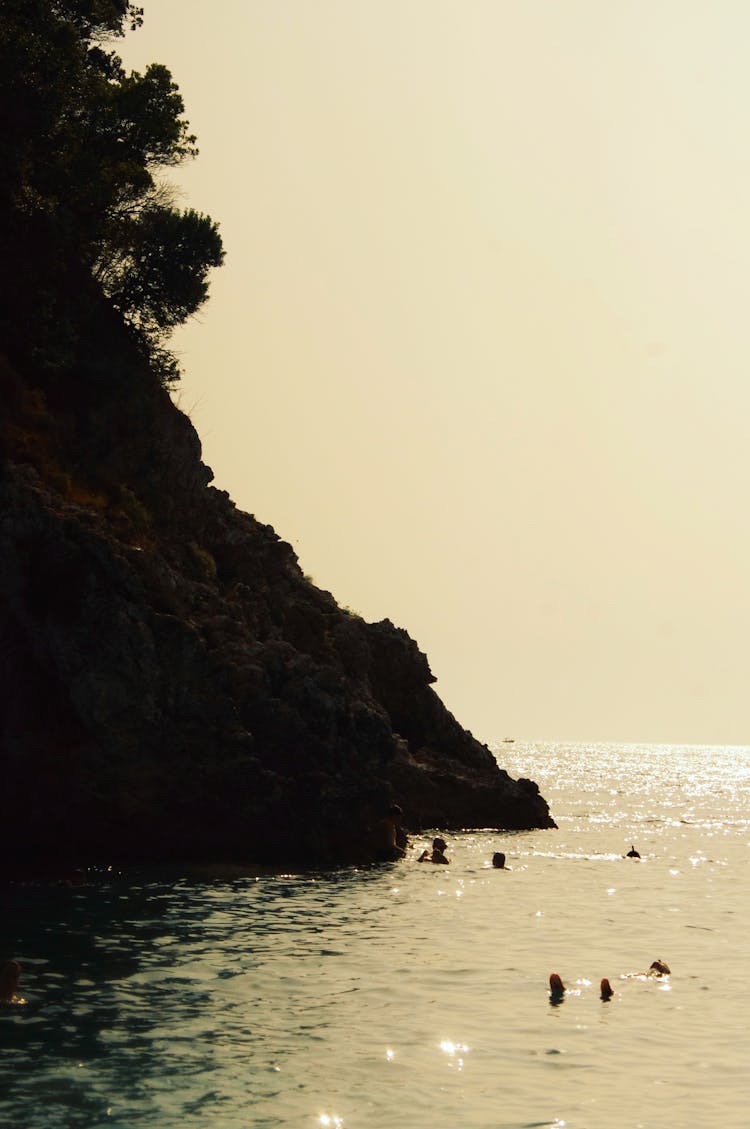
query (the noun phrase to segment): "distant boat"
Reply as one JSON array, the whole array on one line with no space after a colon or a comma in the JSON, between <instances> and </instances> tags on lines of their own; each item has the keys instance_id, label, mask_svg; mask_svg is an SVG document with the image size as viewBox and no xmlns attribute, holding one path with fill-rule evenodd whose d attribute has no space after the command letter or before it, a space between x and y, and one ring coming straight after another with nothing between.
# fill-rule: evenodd
<instances>
[{"instance_id":1,"label":"distant boat","mask_svg":"<svg viewBox=\"0 0 750 1129\"><path fill-rule=\"evenodd\" d=\"M515 738L506 737L504 738L503 739L503 743L514 743Z\"/></svg>"}]
</instances>

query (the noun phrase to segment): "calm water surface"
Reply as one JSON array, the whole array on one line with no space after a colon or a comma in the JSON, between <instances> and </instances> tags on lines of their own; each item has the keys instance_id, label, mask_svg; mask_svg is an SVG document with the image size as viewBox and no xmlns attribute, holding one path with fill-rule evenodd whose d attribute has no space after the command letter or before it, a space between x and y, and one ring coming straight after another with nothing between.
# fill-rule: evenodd
<instances>
[{"instance_id":1,"label":"calm water surface","mask_svg":"<svg viewBox=\"0 0 750 1129\"><path fill-rule=\"evenodd\" d=\"M24 1004L0 1005L0 1126L40 1129L292 1127L296 1129L615 1129L750 1126L747 960L750 931L750 748L500 745L498 759L510 772L537 778L559 824L559 831L449 835L450 868L413 862L426 837L417 839L409 861L366 870L298 875L169 877L140 873L95 875L81 887L17 886L0 889L0 957L22 960ZM661 956L673 973L664 983L633 978ZM570 989L561 1006L550 1006L547 980L555 970ZM605 975L617 990L612 1002L601 1003L597 985ZM491 870L491 854L505 849L512 872ZM634 842L642 861L622 858Z\"/></svg>"}]
</instances>

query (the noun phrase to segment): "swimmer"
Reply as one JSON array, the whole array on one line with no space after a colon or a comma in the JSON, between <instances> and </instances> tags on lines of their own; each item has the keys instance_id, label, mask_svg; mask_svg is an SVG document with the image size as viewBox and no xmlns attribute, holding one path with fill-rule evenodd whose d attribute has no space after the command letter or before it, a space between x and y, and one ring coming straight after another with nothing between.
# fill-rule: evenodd
<instances>
[{"instance_id":1,"label":"swimmer","mask_svg":"<svg viewBox=\"0 0 750 1129\"><path fill-rule=\"evenodd\" d=\"M647 971L635 973L627 973L622 975L621 979L649 979L665 977L671 975L671 970L668 964L660 958L652 962Z\"/></svg>"},{"instance_id":2,"label":"swimmer","mask_svg":"<svg viewBox=\"0 0 750 1129\"><path fill-rule=\"evenodd\" d=\"M510 870L511 868L506 866L505 862L506 858L505 854L502 852L494 852L492 859L492 865L494 868Z\"/></svg>"},{"instance_id":3,"label":"swimmer","mask_svg":"<svg viewBox=\"0 0 750 1129\"><path fill-rule=\"evenodd\" d=\"M631 850L627 853L625 857L630 858L635 858L640 859L641 857L639 853L635 848L634 845L631 845Z\"/></svg>"},{"instance_id":4,"label":"swimmer","mask_svg":"<svg viewBox=\"0 0 750 1129\"><path fill-rule=\"evenodd\" d=\"M21 967L17 961L11 960L4 965L0 971L0 1002L14 1002L20 979Z\"/></svg>"},{"instance_id":5,"label":"swimmer","mask_svg":"<svg viewBox=\"0 0 750 1129\"><path fill-rule=\"evenodd\" d=\"M602 978L600 985L600 996L601 1000L606 1002L610 1000L614 994L614 990L611 986L609 980L606 978Z\"/></svg>"},{"instance_id":6,"label":"swimmer","mask_svg":"<svg viewBox=\"0 0 750 1129\"><path fill-rule=\"evenodd\" d=\"M432 843L432 852L430 853L427 849L423 850L417 862L429 861L436 864L449 864L450 860L445 856L445 852L447 845L441 837L436 837Z\"/></svg>"},{"instance_id":7,"label":"swimmer","mask_svg":"<svg viewBox=\"0 0 750 1129\"><path fill-rule=\"evenodd\" d=\"M403 813L401 807L397 804L392 804L389 809L388 816L389 820L393 827L395 843L396 848L400 850L403 856L405 853L405 849L408 844L408 837L406 832L402 825Z\"/></svg>"},{"instance_id":8,"label":"swimmer","mask_svg":"<svg viewBox=\"0 0 750 1129\"><path fill-rule=\"evenodd\" d=\"M378 859L385 861L394 861L404 857L406 853L405 848L408 841L406 833L402 826L402 808L398 805L393 803L389 808L386 816L377 823L371 832L373 843Z\"/></svg>"},{"instance_id":9,"label":"swimmer","mask_svg":"<svg viewBox=\"0 0 750 1129\"><path fill-rule=\"evenodd\" d=\"M560 976L556 973L550 974L550 1003L557 1006L564 998L566 990Z\"/></svg>"}]
</instances>

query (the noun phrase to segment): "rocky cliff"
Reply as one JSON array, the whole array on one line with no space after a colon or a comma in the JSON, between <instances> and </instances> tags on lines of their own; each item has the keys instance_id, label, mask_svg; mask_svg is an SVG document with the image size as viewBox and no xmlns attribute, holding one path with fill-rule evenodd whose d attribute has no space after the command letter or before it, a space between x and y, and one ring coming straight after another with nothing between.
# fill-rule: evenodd
<instances>
[{"instance_id":1,"label":"rocky cliff","mask_svg":"<svg viewBox=\"0 0 750 1129\"><path fill-rule=\"evenodd\" d=\"M388 622L366 623L304 578L292 548L211 485L197 435L144 362L118 317L102 301L82 342L53 373L21 355L0 357L0 748L2 760L4 858L17 860L56 857L113 860L232 858L275 862L332 863L373 858L377 849L369 830L395 800L409 829L474 827L523 828L555 826L533 782L511 780L487 749L461 728L434 694L428 661L408 635Z\"/></svg>"}]
</instances>

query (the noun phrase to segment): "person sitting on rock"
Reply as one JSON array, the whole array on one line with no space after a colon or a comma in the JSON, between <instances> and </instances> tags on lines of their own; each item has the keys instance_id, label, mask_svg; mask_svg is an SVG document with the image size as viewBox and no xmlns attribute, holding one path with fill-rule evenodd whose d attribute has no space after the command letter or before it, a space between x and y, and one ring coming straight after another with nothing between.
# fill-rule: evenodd
<instances>
[{"instance_id":1,"label":"person sitting on rock","mask_svg":"<svg viewBox=\"0 0 750 1129\"><path fill-rule=\"evenodd\" d=\"M448 844L440 837L436 837L432 843L432 852L424 849L417 862L429 861L436 864L449 864L450 860L444 854Z\"/></svg>"},{"instance_id":2,"label":"person sitting on rock","mask_svg":"<svg viewBox=\"0 0 750 1129\"><path fill-rule=\"evenodd\" d=\"M17 961L11 960L4 965L0 971L0 1002L12 1002L16 999L16 995L20 980L21 966Z\"/></svg>"}]
</instances>

